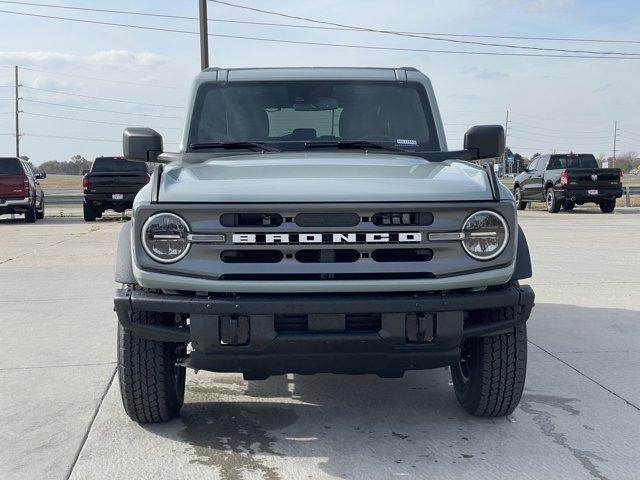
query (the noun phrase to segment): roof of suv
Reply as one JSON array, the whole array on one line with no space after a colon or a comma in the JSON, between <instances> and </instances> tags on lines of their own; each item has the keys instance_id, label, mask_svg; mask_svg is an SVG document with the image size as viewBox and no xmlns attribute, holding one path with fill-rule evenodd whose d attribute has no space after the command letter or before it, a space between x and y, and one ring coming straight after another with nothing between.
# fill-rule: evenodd
<instances>
[{"instance_id":1,"label":"roof of suv","mask_svg":"<svg viewBox=\"0 0 640 480\"><path fill-rule=\"evenodd\" d=\"M414 67L387 68L371 67L280 67L278 68L235 68L231 69L213 68L206 69L199 73L197 77L200 81L263 81L286 80L351 80L356 79L360 80L401 81L407 81L409 77L426 77Z\"/></svg>"}]
</instances>

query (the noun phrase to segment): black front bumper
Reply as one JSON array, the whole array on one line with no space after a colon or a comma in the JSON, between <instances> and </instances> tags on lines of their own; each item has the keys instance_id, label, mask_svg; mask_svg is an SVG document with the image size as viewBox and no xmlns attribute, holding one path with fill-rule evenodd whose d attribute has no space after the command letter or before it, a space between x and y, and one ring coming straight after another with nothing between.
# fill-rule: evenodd
<instances>
[{"instance_id":1,"label":"black front bumper","mask_svg":"<svg viewBox=\"0 0 640 480\"><path fill-rule=\"evenodd\" d=\"M530 287L516 285L481 292L439 293L406 293L306 295L250 295L197 297L161 294L127 288L116 290L115 309L123 327L146 339L170 342L192 342L193 351L185 363L192 368L223 372L240 372L252 379L287 373L373 373L383 376L399 377L406 370L434 368L453 364L458 360L460 344L463 338L491 335L508 332L515 326L527 321L534 303L534 292ZM174 327L132 323L132 311L170 312L190 316L189 327ZM340 319L374 313L378 319L377 331L340 330ZM512 306L514 314L508 319L491 323L477 323L478 311ZM282 332L277 325L282 316L289 318L308 318L307 330ZM415 336L416 318L420 328L430 329L427 334Z\"/></svg>"}]
</instances>

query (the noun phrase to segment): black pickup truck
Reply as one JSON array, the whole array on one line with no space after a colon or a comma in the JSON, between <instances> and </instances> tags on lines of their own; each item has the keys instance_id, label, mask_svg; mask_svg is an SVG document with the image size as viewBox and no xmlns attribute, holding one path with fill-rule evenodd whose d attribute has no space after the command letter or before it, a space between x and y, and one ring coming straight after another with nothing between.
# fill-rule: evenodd
<instances>
[{"instance_id":1,"label":"black pickup truck","mask_svg":"<svg viewBox=\"0 0 640 480\"><path fill-rule=\"evenodd\" d=\"M614 212L616 199L622 197L622 184L623 172L617 168L600 168L593 154L547 154L536 157L524 171L514 179L514 195L518 210L524 210L529 202L546 202L548 211L555 214L562 208L567 211L572 210L576 204L597 203L604 214Z\"/></svg>"},{"instance_id":2,"label":"black pickup truck","mask_svg":"<svg viewBox=\"0 0 640 480\"><path fill-rule=\"evenodd\" d=\"M95 221L96 218L100 218L105 210L111 209L117 212L123 212L132 207L134 199L138 191L149 182L150 177L145 163L128 161L121 157L98 157L94 162L90 171L85 173L83 180L84 201L83 206L84 220L88 222Z\"/></svg>"}]
</instances>

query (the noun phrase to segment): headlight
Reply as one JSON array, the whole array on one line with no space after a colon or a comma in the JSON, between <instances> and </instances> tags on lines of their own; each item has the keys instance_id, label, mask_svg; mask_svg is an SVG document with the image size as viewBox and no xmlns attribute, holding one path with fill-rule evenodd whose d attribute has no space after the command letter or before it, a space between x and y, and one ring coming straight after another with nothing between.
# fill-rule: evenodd
<instances>
[{"instance_id":1,"label":"headlight","mask_svg":"<svg viewBox=\"0 0 640 480\"><path fill-rule=\"evenodd\" d=\"M180 217L172 213L162 212L151 216L144 224L142 230L142 244L146 253L155 260L162 263L170 263L178 261L188 253L190 245L187 237L190 231L189 225Z\"/></svg>"},{"instance_id":2,"label":"headlight","mask_svg":"<svg viewBox=\"0 0 640 480\"><path fill-rule=\"evenodd\" d=\"M485 210L476 212L468 217L463 226L464 237L462 240L462 244L466 252L472 257L479 260L489 260L498 256L505 248L508 242L509 236L509 232L507 224L502 216L494 212Z\"/></svg>"}]
</instances>

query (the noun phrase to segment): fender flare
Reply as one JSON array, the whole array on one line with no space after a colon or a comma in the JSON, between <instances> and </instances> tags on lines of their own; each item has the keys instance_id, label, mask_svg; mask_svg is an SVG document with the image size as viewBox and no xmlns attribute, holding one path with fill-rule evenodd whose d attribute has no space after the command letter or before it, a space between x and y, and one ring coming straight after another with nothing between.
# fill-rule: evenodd
<instances>
[{"instance_id":1,"label":"fender flare","mask_svg":"<svg viewBox=\"0 0 640 480\"><path fill-rule=\"evenodd\" d=\"M119 283L128 284L133 284L137 283L133 273L131 241L131 221L127 221L123 226L119 234L117 245L115 271L115 281Z\"/></svg>"},{"instance_id":2,"label":"fender flare","mask_svg":"<svg viewBox=\"0 0 640 480\"><path fill-rule=\"evenodd\" d=\"M510 280L513 281L529 278L532 276L532 269L529 249L525 234L520 226L518 224L518 230L517 253L514 272Z\"/></svg>"}]
</instances>

